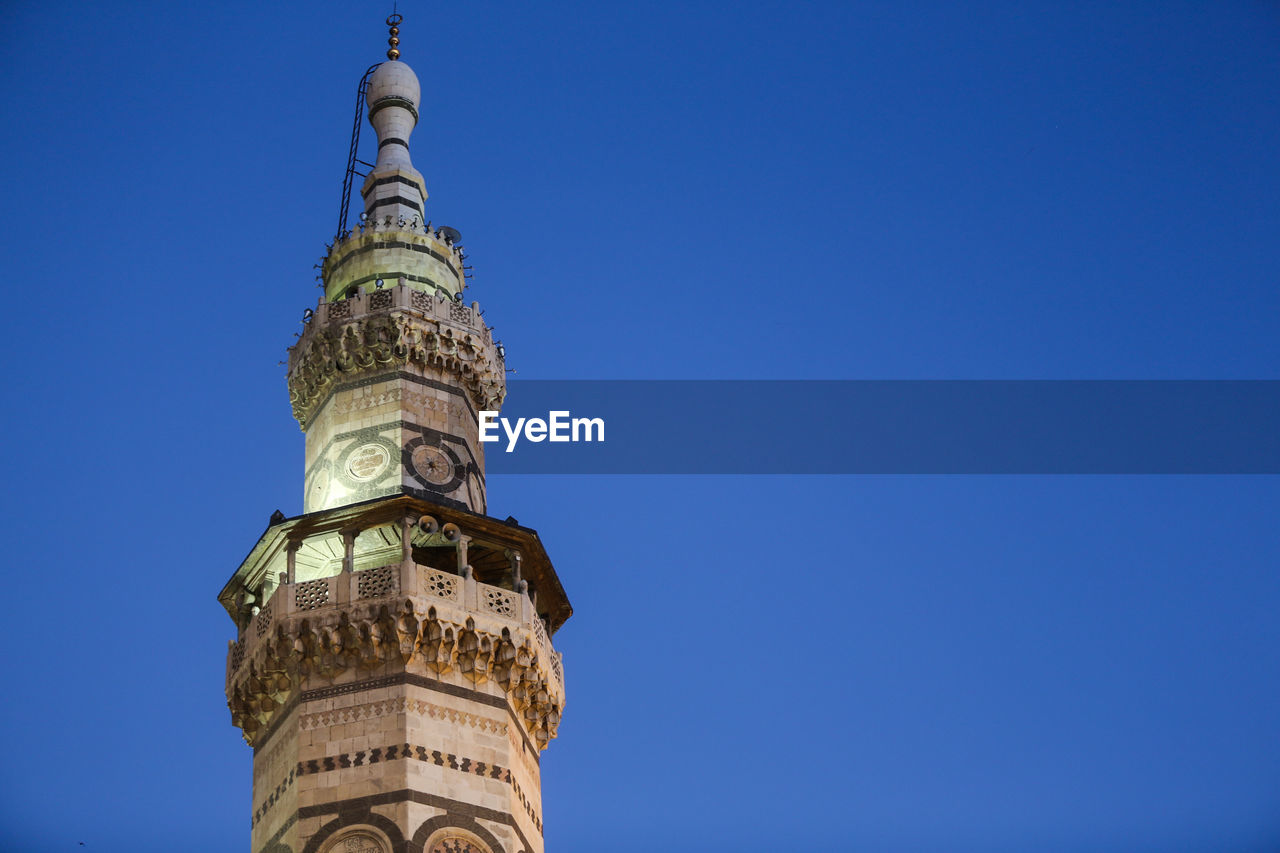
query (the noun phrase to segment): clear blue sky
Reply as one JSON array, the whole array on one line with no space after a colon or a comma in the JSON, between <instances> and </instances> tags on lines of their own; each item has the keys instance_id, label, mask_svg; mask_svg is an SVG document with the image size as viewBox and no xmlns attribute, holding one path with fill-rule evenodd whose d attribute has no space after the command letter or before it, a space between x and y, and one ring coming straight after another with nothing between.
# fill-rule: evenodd
<instances>
[{"instance_id":1,"label":"clear blue sky","mask_svg":"<svg viewBox=\"0 0 1280 853\"><path fill-rule=\"evenodd\" d=\"M412 138L434 221L460 228L477 271L473 290L523 378L1276 378L1280 357L1280 9L1273 3L402 3L404 56L424 82L423 120ZM570 704L543 766L548 850L1257 851L1280 848L1280 484L1275 477L502 477L490 481L491 511L539 529L577 610L556 640L566 659ZM230 724L221 687L230 624L214 597L276 509L301 511L302 437L290 416L281 360L315 291L312 266L333 234L357 80L385 50L382 3L48 4L11 1L0 7L0 98L6 288L3 535L7 558L0 845L8 850L230 850L248 845L251 754ZM823 414L822 410L762 414L800 423ZM806 453L802 437L769 452Z\"/></svg>"}]
</instances>

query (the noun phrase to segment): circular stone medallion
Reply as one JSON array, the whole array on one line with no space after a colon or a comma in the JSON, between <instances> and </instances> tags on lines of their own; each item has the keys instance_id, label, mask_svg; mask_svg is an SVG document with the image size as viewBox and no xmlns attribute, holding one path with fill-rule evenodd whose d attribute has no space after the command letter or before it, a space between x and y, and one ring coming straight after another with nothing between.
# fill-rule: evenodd
<instances>
[{"instance_id":1,"label":"circular stone medallion","mask_svg":"<svg viewBox=\"0 0 1280 853\"><path fill-rule=\"evenodd\" d=\"M339 842L329 847L326 853L386 853L386 848L379 838L369 833L362 833L348 834L341 838Z\"/></svg>"},{"instance_id":2,"label":"circular stone medallion","mask_svg":"<svg viewBox=\"0 0 1280 853\"><path fill-rule=\"evenodd\" d=\"M313 477L310 492L310 505L312 509L322 507L327 498L331 479L330 471L326 468L320 468Z\"/></svg>"},{"instance_id":3,"label":"circular stone medallion","mask_svg":"<svg viewBox=\"0 0 1280 853\"><path fill-rule=\"evenodd\" d=\"M421 445L413 450L411 458L413 466L418 475L425 481L437 485L442 485L454 478L454 461L438 448L427 445Z\"/></svg>"},{"instance_id":4,"label":"circular stone medallion","mask_svg":"<svg viewBox=\"0 0 1280 853\"><path fill-rule=\"evenodd\" d=\"M356 448L349 456L347 462L347 472L352 479L362 482L373 480L383 473L387 468L390 462L390 453L384 445L377 443L369 443Z\"/></svg>"}]
</instances>

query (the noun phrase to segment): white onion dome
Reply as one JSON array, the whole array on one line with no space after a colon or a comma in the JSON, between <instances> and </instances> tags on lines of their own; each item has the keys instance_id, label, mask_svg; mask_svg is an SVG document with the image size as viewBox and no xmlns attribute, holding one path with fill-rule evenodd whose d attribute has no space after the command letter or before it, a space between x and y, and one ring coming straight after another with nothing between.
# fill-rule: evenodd
<instances>
[{"instance_id":1,"label":"white onion dome","mask_svg":"<svg viewBox=\"0 0 1280 853\"><path fill-rule=\"evenodd\" d=\"M370 77L366 95L369 120L377 132L379 144L375 173L393 169L411 169L409 150L409 138L419 119L420 84L413 70L404 62L392 60L380 65Z\"/></svg>"},{"instance_id":2,"label":"white onion dome","mask_svg":"<svg viewBox=\"0 0 1280 853\"><path fill-rule=\"evenodd\" d=\"M371 119L379 103L386 107L391 102L399 101L399 107L407 104L414 114L416 119L417 109L420 102L420 85L415 73L406 63L398 60L383 62L374 72L369 81L366 98Z\"/></svg>"}]
</instances>

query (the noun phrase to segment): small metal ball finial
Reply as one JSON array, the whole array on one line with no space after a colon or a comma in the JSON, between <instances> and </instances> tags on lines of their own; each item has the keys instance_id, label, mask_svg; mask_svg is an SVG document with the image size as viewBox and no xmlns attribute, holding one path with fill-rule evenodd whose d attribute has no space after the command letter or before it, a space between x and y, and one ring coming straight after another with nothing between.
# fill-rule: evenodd
<instances>
[{"instance_id":1,"label":"small metal ball finial","mask_svg":"<svg viewBox=\"0 0 1280 853\"><path fill-rule=\"evenodd\" d=\"M388 41L390 48L387 52L387 56L389 60L396 60L400 57L400 52L398 48L399 41L398 37L399 29L398 25L402 22L403 17L397 13L394 13L386 19L390 34Z\"/></svg>"}]
</instances>

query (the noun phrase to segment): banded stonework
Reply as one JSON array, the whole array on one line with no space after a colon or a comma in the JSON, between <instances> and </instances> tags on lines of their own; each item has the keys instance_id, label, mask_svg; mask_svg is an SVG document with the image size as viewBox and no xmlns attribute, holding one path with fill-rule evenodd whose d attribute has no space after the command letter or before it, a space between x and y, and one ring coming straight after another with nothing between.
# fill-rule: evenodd
<instances>
[{"instance_id":1,"label":"banded stonework","mask_svg":"<svg viewBox=\"0 0 1280 853\"><path fill-rule=\"evenodd\" d=\"M464 288L465 280L463 250L429 225L420 225L416 215L408 221L375 215L340 238L326 256L321 273L325 287L324 302L334 302L343 299L352 286L373 291L377 278L394 284L401 278L416 289L434 295L439 294L453 301Z\"/></svg>"}]
</instances>

